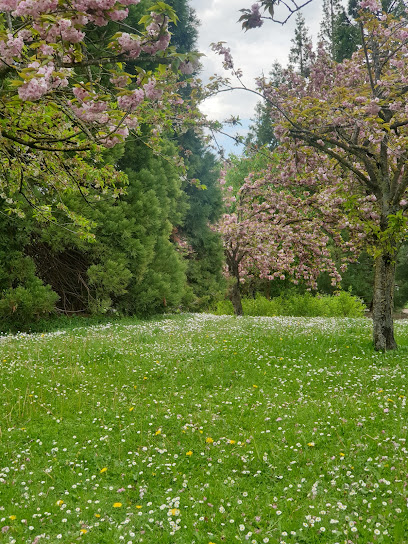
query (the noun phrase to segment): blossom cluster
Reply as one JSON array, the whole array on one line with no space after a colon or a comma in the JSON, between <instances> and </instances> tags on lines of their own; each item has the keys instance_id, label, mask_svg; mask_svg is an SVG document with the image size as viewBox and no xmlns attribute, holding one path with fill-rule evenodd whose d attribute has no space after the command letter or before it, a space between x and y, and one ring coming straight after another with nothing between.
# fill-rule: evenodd
<instances>
[{"instance_id":1,"label":"blossom cluster","mask_svg":"<svg viewBox=\"0 0 408 544\"><path fill-rule=\"evenodd\" d=\"M226 212L221 219L217 228L222 237L228 265L228 275L233 275L242 282L254 276L270 280L277 279L290 279L296 284L301 281L315 288L318 276L323 272L327 272L332 279L333 285L337 285L341 278L328 246L329 237L334 240L337 246L343 249L342 263L343 267L351 260L365 238L363 230L359 222L347 222L342 208L344 200L333 187L320 187L318 182L304 184L303 190L300 194L301 183L294 184L295 170L287 172L284 166L280 174L263 172L252 173L244 181L238 192L226 184L227 171L222 172L220 184L223 189ZM342 238L340 231L348 226L351 235L347 241ZM288 175L296 188L291 190L285 180L284 175ZM367 214L372 211L367 203ZM308 166L305 161L304 168Z\"/></svg>"},{"instance_id":2,"label":"blossom cluster","mask_svg":"<svg viewBox=\"0 0 408 544\"><path fill-rule=\"evenodd\" d=\"M256 3L251 6L251 10L250 15L247 21L247 24L248 28L255 28L260 27L264 24L261 18L260 8L259 4Z\"/></svg>"},{"instance_id":3,"label":"blossom cluster","mask_svg":"<svg viewBox=\"0 0 408 544\"><path fill-rule=\"evenodd\" d=\"M91 22L99 26L105 26L110 20L115 21L120 21L127 17L128 10L122 6L137 5L140 0L110 0L73 0L71 3L73 12L81 12L81 23L84 24ZM30 17L36 20L40 19L42 15L56 12L58 5L58 0L0 0L0 11L9 12L14 17Z\"/></svg>"},{"instance_id":4,"label":"blossom cluster","mask_svg":"<svg viewBox=\"0 0 408 544\"><path fill-rule=\"evenodd\" d=\"M137 34L119 32L107 39L106 43L89 46L87 32L90 25L105 26L111 21L120 22L128 16L128 6L139 4L140 0L77 0L62 3L55 0L0 0L0 10L9 14L13 30L0 33L0 68L14 73L19 100L34 102L51 98L58 91L59 103L63 102L65 110L71 112L70 116L77 128L106 145L123 140L129 130L139 126L139 107L146 101L160 102L164 91L153 74L145 75L141 70L135 84L133 77L124 72L121 64L117 64L118 60L135 60L142 54L151 57L168 49L170 40L168 11L160 6L160 13L151 12L146 18L145 29ZM106 72L103 67L107 62L112 66L110 79L117 89L114 99L103 83ZM160 77L164 81L165 76L162 72ZM87 66L92 66L92 71L88 70Z\"/></svg>"}]
</instances>

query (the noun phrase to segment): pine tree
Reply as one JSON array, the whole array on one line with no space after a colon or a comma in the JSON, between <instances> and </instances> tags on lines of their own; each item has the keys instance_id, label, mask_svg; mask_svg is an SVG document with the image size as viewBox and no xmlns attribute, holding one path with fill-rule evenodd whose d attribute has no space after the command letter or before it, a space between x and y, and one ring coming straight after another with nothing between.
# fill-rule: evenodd
<instances>
[{"instance_id":1,"label":"pine tree","mask_svg":"<svg viewBox=\"0 0 408 544\"><path fill-rule=\"evenodd\" d=\"M264 146L271 150L275 149L278 145L278 141L275 135L273 127L273 121L271 122L274 112L273 108L266 102L258 102L255 109L255 117L254 122L250 127L245 143L249 152L255 151ZM279 62L273 62L272 68L269 74L269 80L273 86L278 87L284 82L283 77L283 69Z\"/></svg>"},{"instance_id":2,"label":"pine tree","mask_svg":"<svg viewBox=\"0 0 408 544\"><path fill-rule=\"evenodd\" d=\"M323 13L323 18L320 25L319 39L323 42L332 58L336 60L337 54L337 39L338 29L344 10L340 0L323 0L323 5L322 9Z\"/></svg>"},{"instance_id":3,"label":"pine tree","mask_svg":"<svg viewBox=\"0 0 408 544\"><path fill-rule=\"evenodd\" d=\"M179 20L177 25L171 24L170 26L170 30L172 34L171 44L181 53L185 53L190 52L195 49L198 36L198 29L199 23L194 10L190 5L188 0L168 0L166 3L172 7L175 11Z\"/></svg>"},{"instance_id":4,"label":"pine tree","mask_svg":"<svg viewBox=\"0 0 408 544\"><path fill-rule=\"evenodd\" d=\"M189 248L185 256L187 264L186 272L188 284L191 290L189 305L194 309L201 309L207 307L212 298L216 298L222 290L224 281L222 273L223 257L223 251L220 237L211 227L219 218L221 211L222 203L221 194L217 186L217 181L220 168L213 154L209 152L203 142L202 136L191 129L177 139L187 170L187 181L182 188L187 196L189 206L183 224L178 227L176 236L183 241ZM193 50L196 46L199 22L188 0L171 0L167 2L174 8L180 20L177 25L172 26L172 41L180 52L187 53ZM186 89L184 97L188 100L190 89Z\"/></svg>"},{"instance_id":5,"label":"pine tree","mask_svg":"<svg viewBox=\"0 0 408 544\"><path fill-rule=\"evenodd\" d=\"M147 315L173 309L181 303L185 290L185 265L175 243L170 241L174 226L181 223L186 209L186 200L181 189L181 181L178 169L168 161L153 154L150 149L135 142L128 141L122 158L116 157L118 166L126 172L129 182L127 193L116 200L104 197L88 202L77 195L64 195L63 202L95 224L95 242L90 243L52 223L46 228L33 223L23 251L35 262L38 277L50 285L60 298L59 309L64 312L80 312L102 314L112 310L127 314ZM175 152L174 146L168 144L167 153Z\"/></svg>"},{"instance_id":6,"label":"pine tree","mask_svg":"<svg viewBox=\"0 0 408 544\"><path fill-rule=\"evenodd\" d=\"M310 63L312 59L312 41L309 35L309 30L306 25L305 20L302 14L299 11L296 16L296 25L294 37L291 41L292 45L289 55L289 62L300 75L304 77L307 77L309 73Z\"/></svg>"}]
</instances>

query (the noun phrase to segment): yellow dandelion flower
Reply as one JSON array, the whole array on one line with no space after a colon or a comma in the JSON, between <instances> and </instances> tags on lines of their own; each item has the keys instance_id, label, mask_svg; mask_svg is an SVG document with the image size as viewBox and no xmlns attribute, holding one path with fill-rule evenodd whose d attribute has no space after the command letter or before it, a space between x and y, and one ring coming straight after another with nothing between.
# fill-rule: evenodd
<instances>
[{"instance_id":1,"label":"yellow dandelion flower","mask_svg":"<svg viewBox=\"0 0 408 544\"><path fill-rule=\"evenodd\" d=\"M114 503L113 506L114 508L118 508L122 507L122 503L118 502Z\"/></svg>"},{"instance_id":2,"label":"yellow dandelion flower","mask_svg":"<svg viewBox=\"0 0 408 544\"><path fill-rule=\"evenodd\" d=\"M309 442L307 445L310 447L314 447L315 445L315 443L313 442Z\"/></svg>"},{"instance_id":3,"label":"yellow dandelion flower","mask_svg":"<svg viewBox=\"0 0 408 544\"><path fill-rule=\"evenodd\" d=\"M177 516L180 512L180 510L175 508L171 509L171 515L173 516Z\"/></svg>"},{"instance_id":4,"label":"yellow dandelion flower","mask_svg":"<svg viewBox=\"0 0 408 544\"><path fill-rule=\"evenodd\" d=\"M194 453L190 450L191 451L186 452L187 457L188 456L192 456L193 454Z\"/></svg>"},{"instance_id":5,"label":"yellow dandelion flower","mask_svg":"<svg viewBox=\"0 0 408 544\"><path fill-rule=\"evenodd\" d=\"M257 385L253 385L253 388L258 388L258 386Z\"/></svg>"},{"instance_id":6,"label":"yellow dandelion flower","mask_svg":"<svg viewBox=\"0 0 408 544\"><path fill-rule=\"evenodd\" d=\"M57 506L61 506L64 502L63 500L58 500L56 503Z\"/></svg>"},{"instance_id":7,"label":"yellow dandelion flower","mask_svg":"<svg viewBox=\"0 0 408 544\"><path fill-rule=\"evenodd\" d=\"M145 376L144 375L143 380L146 380L149 379Z\"/></svg>"},{"instance_id":8,"label":"yellow dandelion flower","mask_svg":"<svg viewBox=\"0 0 408 544\"><path fill-rule=\"evenodd\" d=\"M10 520L14 520L18 517L15 515L10 515L9 518Z\"/></svg>"},{"instance_id":9,"label":"yellow dandelion flower","mask_svg":"<svg viewBox=\"0 0 408 544\"><path fill-rule=\"evenodd\" d=\"M342 457L343 457L346 455L343 453L341 451L339 455Z\"/></svg>"},{"instance_id":10,"label":"yellow dandelion flower","mask_svg":"<svg viewBox=\"0 0 408 544\"><path fill-rule=\"evenodd\" d=\"M100 514L94 514L96 518L100 518L101 517Z\"/></svg>"},{"instance_id":11,"label":"yellow dandelion flower","mask_svg":"<svg viewBox=\"0 0 408 544\"><path fill-rule=\"evenodd\" d=\"M206 443L213 443L214 441L211 437L207 437L206 439Z\"/></svg>"},{"instance_id":12,"label":"yellow dandelion flower","mask_svg":"<svg viewBox=\"0 0 408 544\"><path fill-rule=\"evenodd\" d=\"M79 531L83 534L86 534L87 532L87 530L86 529L82 529Z\"/></svg>"},{"instance_id":13,"label":"yellow dandelion flower","mask_svg":"<svg viewBox=\"0 0 408 544\"><path fill-rule=\"evenodd\" d=\"M160 435L161 433L161 429L158 429L155 433L155 435Z\"/></svg>"},{"instance_id":14,"label":"yellow dandelion flower","mask_svg":"<svg viewBox=\"0 0 408 544\"><path fill-rule=\"evenodd\" d=\"M134 406L133 406L129 408L129 410L130 412L134 410Z\"/></svg>"},{"instance_id":15,"label":"yellow dandelion flower","mask_svg":"<svg viewBox=\"0 0 408 544\"><path fill-rule=\"evenodd\" d=\"M137 510L138 509L141 509L143 507L140 505L136 505Z\"/></svg>"},{"instance_id":16,"label":"yellow dandelion flower","mask_svg":"<svg viewBox=\"0 0 408 544\"><path fill-rule=\"evenodd\" d=\"M234 444L237 442L234 440L229 440L229 444Z\"/></svg>"},{"instance_id":17,"label":"yellow dandelion flower","mask_svg":"<svg viewBox=\"0 0 408 544\"><path fill-rule=\"evenodd\" d=\"M107 471L107 467L105 467L101 469L100 472L101 473L103 473Z\"/></svg>"}]
</instances>

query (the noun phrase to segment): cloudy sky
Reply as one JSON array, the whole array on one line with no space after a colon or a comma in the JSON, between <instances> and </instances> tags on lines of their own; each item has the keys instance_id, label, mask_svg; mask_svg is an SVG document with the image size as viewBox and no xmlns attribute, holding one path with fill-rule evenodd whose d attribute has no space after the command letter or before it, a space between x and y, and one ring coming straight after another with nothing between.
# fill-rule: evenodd
<instances>
[{"instance_id":1,"label":"cloudy sky","mask_svg":"<svg viewBox=\"0 0 408 544\"><path fill-rule=\"evenodd\" d=\"M291 40L294 34L295 16L291 18L287 24L283 26L266 21L262 27L245 32L241 29L241 25L237 22L240 15L239 9L250 7L255 0L190 0L190 4L194 8L201 23L199 39L199 50L207 56L202 59L204 69L201 77L205 80L214 73L226 75L220 57L212 52L209 47L211 42L225 41L230 48L234 58L235 66L243 69L245 85L253 87L254 78L263 73L267 74L275 60L286 66ZM254 108L257 101L256 97L242 91L237 91L230 93L224 93L207 101L201 108L208 117L221 121L228 118L232 115L238 115L243 121L244 127L248 126L250 120L253 116ZM319 31L322 0L314 0L311 4L304 8L302 12L314 41ZM279 16L279 10L284 8L277 8L275 16Z\"/></svg>"},{"instance_id":2,"label":"cloudy sky","mask_svg":"<svg viewBox=\"0 0 408 544\"><path fill-rule=\"evenodd\" d=\"M244 32L237 21L240 15L239 9L250 6L255 0L191 0L191 5L195 10L201 23L199 41L199 48L206 56L202 61L204 68L203 79L207 78L214 73L223 74L223 70L221 61L219 56L214 54L209 48L211 42L225 41L231 49L236 67L240 67L244 73L245 84L252 86L254 78L263 73L268 74L271 66L275 60L286 65L291 40L294 34L295 19L294 15L286 25L282 26L274 23L265 21L263 27ZM238 115L244 119L251 117L256 98L242 92L237 92L223 95L209 100L202 109L212 118L220 120L233 115ZM321 15L321 0L315 0L302 11L312 36L317 37ZM284 8L277 8L275 15L279 16L279 9L283 13Z\"/></svg>"}]
</instances>

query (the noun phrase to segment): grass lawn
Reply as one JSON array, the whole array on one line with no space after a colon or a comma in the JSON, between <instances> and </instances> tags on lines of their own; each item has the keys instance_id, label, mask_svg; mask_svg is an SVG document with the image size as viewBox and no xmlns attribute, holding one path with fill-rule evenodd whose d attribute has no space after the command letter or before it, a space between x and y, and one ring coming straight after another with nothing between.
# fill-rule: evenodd
<instances>
[{"instance_id":1,"label":"grass lawn","mask_svg":"<svg viewBox=\"0 0 408 544\"><path fill-rule=\"evenodd\" d=\"M0 337L0 543L62 544L211 543L393 543L408 543L408 448L407 443L408 321L395 324L400 349L394 353L375 353L371 347L371 323L368 319L248 318L185 315L144 322L128 321L49 333Z\"/></svg>"}]
</instances>

